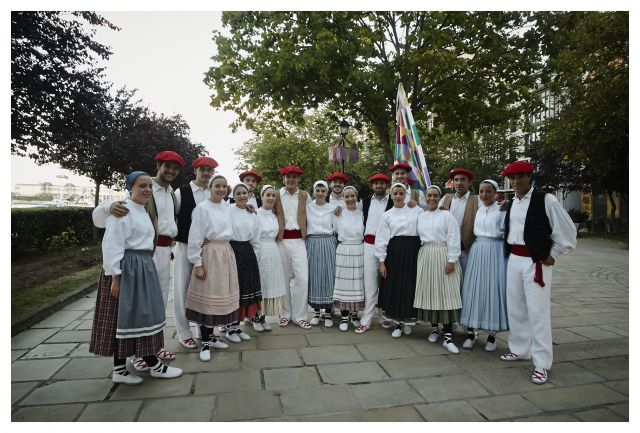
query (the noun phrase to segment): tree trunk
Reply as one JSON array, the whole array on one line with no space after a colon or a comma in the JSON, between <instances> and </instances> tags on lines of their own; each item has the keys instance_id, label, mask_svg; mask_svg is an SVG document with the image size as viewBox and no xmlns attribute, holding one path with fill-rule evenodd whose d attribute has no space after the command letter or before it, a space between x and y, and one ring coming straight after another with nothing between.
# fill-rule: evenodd
<instances>
[{"instance_id":1,"label":"tree trunk","mask_svg":"<svg viewBox=\"0 0 640 433\"><path fill-rule=\"evenodd\" d=\"M99 203L99 200L100 182L94 180L96 184L96 187L94 201L94 207L97 207ZM94 243L97 242L98 238L98 231L96 226L94 224L92 234L92 239Z\"/></svg>"},{"instance_id":2,"label":"tree trunk","mask_svg":"<svg viewBox=\"0 0 640 433\"><path fill-rule=\"evenodd\" d=\"M383 150L383 154L385 162L388 166L392 165L394 160L394 154L391 148L391 141L390 136L387 125L382 125L378 124L376 127L377 133L381 143Z\"/></svg>"},{"instance_id":3,"label":"tree trunk","mask_svg":"<svg viewBox=\"0 0 640 433\"><path fill-rule=\"evenodd\" d=\"M609 198L609 202L611 203L610 226L612 232L617 232L617 230L613 229L619 225L615 223L616 212L617 208L614 197L613 196L613 191L609 190L607 190L607 194Z\"/></svg>"}]
</instances>

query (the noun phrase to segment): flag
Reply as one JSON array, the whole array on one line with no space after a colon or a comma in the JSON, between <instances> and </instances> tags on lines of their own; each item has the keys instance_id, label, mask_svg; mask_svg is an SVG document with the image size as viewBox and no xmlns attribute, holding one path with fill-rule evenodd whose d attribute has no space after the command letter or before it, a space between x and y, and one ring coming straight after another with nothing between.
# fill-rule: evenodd
<instances>
[{"instance_id":1,"label":"flag","mask_svg":"<svg viewBox=\"0 0 640 433\"><path fill-rule=\"evenodd\" d=\"M416 188L425 191L431 184L430 178L425 158L416 125L411 112L410 105L402 84L399 84L396 103L396 141L395 156L396 162L402 162L412 166L412 171L408 173L408 179L413 182Z\"/></svg>"}]
</instances>

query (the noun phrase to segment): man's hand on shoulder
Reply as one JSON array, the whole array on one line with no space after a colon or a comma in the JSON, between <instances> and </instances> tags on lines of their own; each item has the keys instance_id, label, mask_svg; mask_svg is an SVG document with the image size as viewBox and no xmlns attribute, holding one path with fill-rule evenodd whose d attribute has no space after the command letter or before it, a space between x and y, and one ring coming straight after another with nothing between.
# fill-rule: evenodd
<instances>
[{"instance_id":1,"label":"man's hand on shoulder","mask_svg":"<svg viewBox=\"0 0 640 433\"><path fill-rule=\"evenodd\" d=\"M125 206L123 201L116 201L111 204L110 209L110 214L115 216L118 217L122 217L128 214L129 210L126 206Z\"/></svg>"}]
</instances>

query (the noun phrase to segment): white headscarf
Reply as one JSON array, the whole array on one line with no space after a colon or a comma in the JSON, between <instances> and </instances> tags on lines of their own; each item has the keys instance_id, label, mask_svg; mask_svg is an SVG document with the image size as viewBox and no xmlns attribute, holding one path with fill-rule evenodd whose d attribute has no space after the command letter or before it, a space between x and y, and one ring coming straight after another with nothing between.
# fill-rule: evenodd
<instances>
[{"instance_id":1,"label":"white headscarf","mask_svg":"<svg viewBox=\"0 0 640 433\"><path fill-rule=\"evenodd\" d=\"M496 191L498 190L498 186L497 182L491 179L486 179L481 182L482 183L487 183L491 184L494 188L495 192Z\"/></svg>"},{"instance_id":2,"label":"white headscarf","mask_svg":"<svg viewBox=\"0 0 640 433\"><path fill-rule=\"evenodd\" d=\"M210 180L208 186L209 189L211 189L211 187L214 181L221 178L227 180L225 179L227 178L220 174L215 174Z\"/></svg>"},{"instance_id":3,"label":"white headscarf","mask_svg":"<svg viewBox=\"0 0 640 433\"><path fill-rule=\"evenodd\" d=\"M264 194L266 190L270 188L275 190L275 187L271 185L268 184L263 186L262 187L260 191L260 196L262 197Z\"/></svg>"},{"instance_id":4,"label":"white headscarf","mask_svg":"<svg viewBox=\"0 0 640 433\"><path fill-rule=\"evenodd\" d=\"M427 191L432 188L437 190L438 191L440 196L442 196L442 192L440 188L436 185L432 185L427 188Z\"/></svg>"},{"instance_id":5,"label":"white headscarf","mask_svg":"<svg viewBox=\"0 0 640 433\"><path fill-rule=\"evenodd\" d=\"M358 192L356 188L354 186L348 185L343 188L343 196L344 198L344 193L347 189L351 189L356 193L356 197L358 197Z\"/></svg>"},{"instance_id":6,"label":"white headscarf","mask_svg":"<svg viewBox=\"0 0 640 433\"><path fill-rule=\"evenodd\" d=\"M391 185L391 190L392 190L396 187L402 187L406 192L406 188L404 184L397 182L396 182Z\"/></svg>"},{"instance_id":7,"label":"white headscarf","mask_svg":"<svg viewBox=\"0 0 640 433\"><path fill-rule=\"evenodd\" d=\"M329 188L327 182L323 180L317 180L313 185L313 192L315 192L315 190L318 185L320 185L324 186L327 191L328 191Z\"/></svg>"}]
</instances>

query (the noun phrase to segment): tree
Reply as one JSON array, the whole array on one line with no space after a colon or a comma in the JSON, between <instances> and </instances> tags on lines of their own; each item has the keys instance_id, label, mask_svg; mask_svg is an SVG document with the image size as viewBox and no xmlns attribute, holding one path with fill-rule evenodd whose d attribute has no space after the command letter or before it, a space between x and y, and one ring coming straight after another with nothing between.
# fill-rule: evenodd
<instances>
[{"instance_id":1,"label":"tree","mask_svg":"<svg viewBox=\"0 0 640 433\"><path fill-rule=\"evenodd\" d=\"M49 151L55 151L58 144L52 141L52 135L58 132L80 114L73 109L80 103L90 104L103 93L100 81L101 69L94 67L99 59L107 59L111 53L107 47L93 40L96 26L106 26L115 30L119 29L94 12L80 12L12 11L11 17L11 150L13 154L30 157L39 163L55 162Z\"/></svg>"},{"instance_id":2,"label":"tree","mask_svg":"<svg viewBox=\"0 0 640 433\"><path fill-rule=\"evenodd\" d=\"M436 112L445 131L472 137L475 132L489 130L508 121L521 119L522 110L532 104L533 71L537 68L537 50L521 27L527 24L527 13L509 12L224 12L222 20L230 35L215 32L214 38L217 48L214 65L205 75L205 83L213 90L211 106L235 112L239 116L233 127L243 125L251 129L259 128L258 120L265 119L300 124L310 109L326 108L336 121L339 113L353 119L357 128L369 125L375 133L386 163L391 163L397 86L401 81L407 91L415 120L425 120L428 112Z\"/></svg>"}]
</instances>

